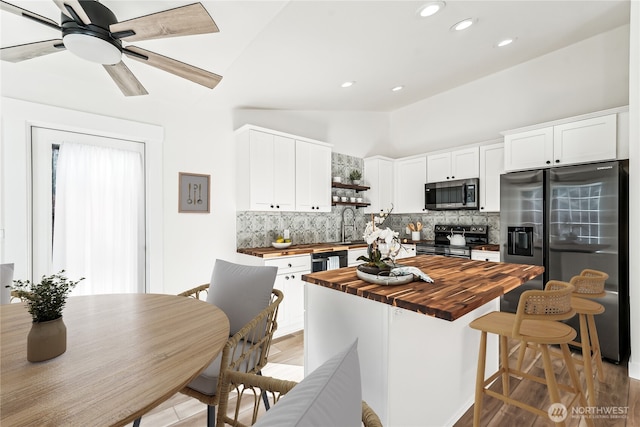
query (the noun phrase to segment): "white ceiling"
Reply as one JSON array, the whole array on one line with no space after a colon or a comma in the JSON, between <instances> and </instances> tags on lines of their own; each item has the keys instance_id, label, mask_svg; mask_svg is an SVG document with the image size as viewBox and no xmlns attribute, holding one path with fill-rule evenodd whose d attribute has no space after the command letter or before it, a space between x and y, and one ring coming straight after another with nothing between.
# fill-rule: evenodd
<instances>
[{"instance_id":1,"label":"white ceiling","mask_svg":"<svg viewBox=\"0 0 640 427\"><path fill-rule=\"evenodd\" d=\"M137 62L125 59L126 63L150 93L144 101L121 97L123 102L167 102L195 104L201 102L236 107L273 109L391 111L622 25L629 23L629 0L571 1L447 1L443 11L429 18L419 18L415 11L427 1L236 1L202 1L220 29L220 33L132 43L144 48L223 75L223 81L213 91ZM2 69L52 76L65 84L81 80L95 89L96 97L107 91L121 95L102 67L76 58L69 52L61 52L15 64L1 62ZM57 31L5 12L0 12L0 42L2 47L60 37ZM141 1L103 0L104 4L123 20L187 4L194 1ZM21 7L59 21L59 11L52 1L9 1ZM469 16L477 20L476 24L464 32L452 32L450 26ZM517 37L516 43L504 48L494 46L503 37ZM352 88L344 89L339 86L343 81L356 81ZM391 88L403 84L404 90L392 93Z\"/></svg>"}]
</instances>

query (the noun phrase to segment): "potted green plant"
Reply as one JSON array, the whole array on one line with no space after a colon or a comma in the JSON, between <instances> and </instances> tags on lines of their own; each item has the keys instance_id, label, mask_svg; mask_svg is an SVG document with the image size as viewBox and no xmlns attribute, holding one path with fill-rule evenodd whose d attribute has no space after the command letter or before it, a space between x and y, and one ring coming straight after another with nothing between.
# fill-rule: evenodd
<instances>
[{"instance_id":1,"label":"potted green plant","mask_svg":"<svg viewBox=\"0 0 640 427\"><path fill-rule=\"evenodd\" d=\"M356 169L352 170L349 176L350 179L354 185L360 185L362 176L362 175L360 171L361 170Z\"/></svg>"},{"instance_id":2,"label":"potted green plant","mask_svg":"<svg viewBox=\"0 0 640 427\"><path fill-rule=\"evenodd\" d=\"M69 294L73 289L83 278L76 281L69 280L62 269L59 273L48 276L43 276L39 284L28 281L16 280L9 286L15 295L25 302L28 310L32 317L32 327L27 338L27 359L32 362L48 360L58 356L66 351L66 327L63 321L62 312Z\"/></svg>"}]
</instances>

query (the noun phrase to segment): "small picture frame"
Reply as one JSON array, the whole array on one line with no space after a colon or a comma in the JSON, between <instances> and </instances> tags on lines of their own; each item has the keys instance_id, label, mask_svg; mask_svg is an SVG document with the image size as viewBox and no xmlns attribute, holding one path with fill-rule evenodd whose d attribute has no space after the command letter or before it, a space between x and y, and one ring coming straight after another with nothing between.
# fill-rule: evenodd
<instances>
[{"instance_id":1,"label":"small picture frame","mask_svg":"<svg viewBox=\"0 0 640 427\"><path fill-rule=\"evenodd\" d=\"M179 202L178 211L181 213L210 213L210 175L179 172Z\"/></svg>"}]
</instances>

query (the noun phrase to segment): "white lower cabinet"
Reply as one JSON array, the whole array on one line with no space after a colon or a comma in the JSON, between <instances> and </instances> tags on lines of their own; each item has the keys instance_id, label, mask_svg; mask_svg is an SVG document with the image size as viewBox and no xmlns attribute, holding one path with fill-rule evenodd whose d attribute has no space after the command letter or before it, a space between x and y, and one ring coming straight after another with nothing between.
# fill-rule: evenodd
<instances>
[{"instance_id":1,"label":"white lower cabinet","mask_svg":"<svg viewBox=\"0 0 640 427\"><path fill-rule=\"evenodd\" d=\"M416 245L414 244L402 244L401 248L397 256L396 255L396 260L400 259L413 257L416 256Z\"/></svg>"},{"instance_id":2,"label":"white lower cabinet","mask_svg":"<svg viewBox=\"0 0 640 427\"><path fill-rule=\"evenodd\" d=\"M486 261L495 262L500 262L500 253L501 252L497 251L471 250L471 259L474 260Z\"/></svg>"},{"instance_id":3,"label":"white lower cabinet","mask_svg":"<svg viewBox=\"0 0 640 427\"><path fill-rule=\"evenodd\" d=\"M359 265L363 263L364 263L364 261L360 261L356 259L361 256L365 256L366 257L368 253L367 251L368 251L366 247L362 248L348 249L348 266L350 267Z\"/></svg>"},{"instance_id":4,"label":"white lower cabinet","mask_svg":"<svg viewBox=\"0 0 640 427\"><path fill-rule=\"evenodd\" d=\"M255 265L275 266L278 267L278 271L275 282L274 287L283 292L284 298L279 307L277 319L278 327L273 337L283 336L304 329L304 290L305 282L301 281L302 274L307 274L311 272L311 258L309 254L286 257L268 258L264 258L240 254L240 263Z\"/></svg>"}]
</instances>

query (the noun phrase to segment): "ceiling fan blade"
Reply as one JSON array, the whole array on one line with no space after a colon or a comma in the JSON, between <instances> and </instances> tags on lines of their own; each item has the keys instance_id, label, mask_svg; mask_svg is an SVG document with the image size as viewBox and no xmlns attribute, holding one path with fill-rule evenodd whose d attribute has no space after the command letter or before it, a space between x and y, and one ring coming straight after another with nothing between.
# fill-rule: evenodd
<instances>
[{"instance_id":1,"label":"ceiling fan blade","mask_svg":"<svg viewBox=\"0 0 640 427\"><path fill-rule=\"evenodd\" d=\"M120 89L125 96L136 96L149 94L146 90L125 64L122 61L113 65L102 65Z\"/></svg>"},{"instance_id":2,"label":"ceiling fan blade","mask_svg":"<svg viewBox=\"0 0 640 427\"><path fill-rule=\"evenodd\" d=\"M35 21L59 30L62 30L58 23L50 19L40 15L6 2L0 0L0 9Z\"/></svg>"},{"instance_id":3,"label":"ceiling fan blade","mask_svg":"<svg viewBox=\"0 0 640 427\"><path fill-rule=\"evenodd\" d=\"M222 77L218 75L191 65L187 64L135 46L129 46L123 49L123 53L127 54L131 58L186 79L212 89L221 81Z\"/></svg>"},{"instance_id":4,"label":"ceiling fan blade","mask_svg":"<svg viewBox=\"0 0 640 427\"><path fill-rule=\"evenodd\" d=\"M219 29L204 7L200 2L189 5L168 10L161 12L140 17L110 25L110 31L114 37L130 42L136 41L190 35L219 32ZM132 30L135 34L130 35ZM119 32L122 36L118 38Z\"/></svg>"},{"instance_id":5,"label":"ceiling fan blade","mask_svg":"<svg viewBox=\"0 0 640 427\"><path fill-rule=\"evenodd\" d=\"M53 0L54 2L63 13L77 21L77 17L85 26L91 23L90 19L80 4L79 0ZM68 6L72 9L76 16L73 16L73 12L69 11Z\"/></svg>"},{"instance_id":6,"label":"ceiling fan blade","mask_svg":"<svg viewBox=\"0 0 640 427\"><path fill-rule=\"evenodd\" d=\"M7 47L0 49L0 59L6 61L13 62L15 63L30 59L65 50L65 49L62 39L55 39L53 40L49 40L13 46Z\"/></svg>"}]
</instances>

